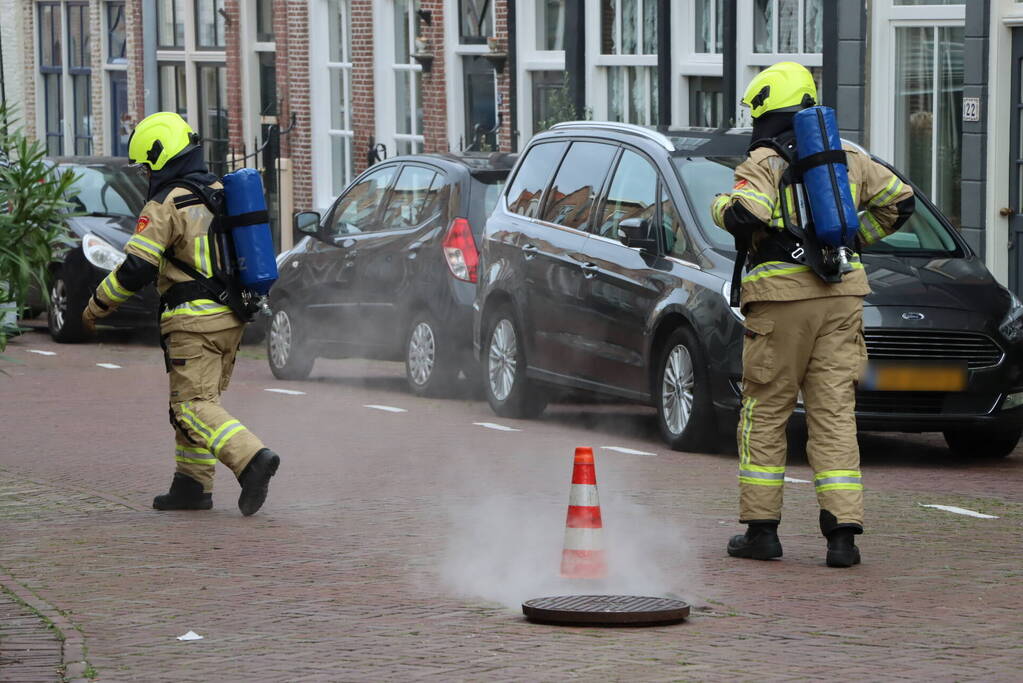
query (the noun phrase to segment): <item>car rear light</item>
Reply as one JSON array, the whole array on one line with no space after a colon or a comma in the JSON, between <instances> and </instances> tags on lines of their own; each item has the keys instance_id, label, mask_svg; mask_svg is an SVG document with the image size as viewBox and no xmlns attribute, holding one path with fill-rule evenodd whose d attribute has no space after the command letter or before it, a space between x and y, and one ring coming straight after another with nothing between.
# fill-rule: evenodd
<instances>
[{"instance_id":1,"label":"car rear light","mask_svg":"<svg viewBox=\"0 0 1023 683\"><path fill-rule=\"evenodd\" d=\"M464 218L454 218L442 245L444 254L451 272L457 279L473 283L477 283L478 275L479 254L472 233L469 221Z\"/></svg>"}]
</instances>

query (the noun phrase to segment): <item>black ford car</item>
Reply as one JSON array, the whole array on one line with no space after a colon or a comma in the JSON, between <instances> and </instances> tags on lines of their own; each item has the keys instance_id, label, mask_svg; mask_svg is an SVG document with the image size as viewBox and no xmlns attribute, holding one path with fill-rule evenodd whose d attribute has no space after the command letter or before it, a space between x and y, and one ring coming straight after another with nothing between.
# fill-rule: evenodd
<instances>
[{"instance_id":1,"label":"black ford car","mask_svg":"<svg viewBox=\"0 0 1023 683\"><path fill-rule=\"evenodd\" d=\"M662 435L674 449L703 449L734 429L740 401L742 315L727 303L735 254L731 237L712 223L709 210L714 194L728 191L749 143L749 130L714 131L694 129L662 133L626 124L580 122L560 124L529 141L486 228L481 249L480 283L475 308L474 343L484 369L486 397L497 414L516 418L542 413L553 386L589 391L655 405ZM1023 430L1023 306L1015 296L999 285L946 218L918 191L917 212L901 230L867 249L863 258L873 290L865 303L864 322L870 365L856 395L859 428L882 431L942 431L952 451L973 457L997 457L1011 454Z\"/></svg>"}]
</instances>

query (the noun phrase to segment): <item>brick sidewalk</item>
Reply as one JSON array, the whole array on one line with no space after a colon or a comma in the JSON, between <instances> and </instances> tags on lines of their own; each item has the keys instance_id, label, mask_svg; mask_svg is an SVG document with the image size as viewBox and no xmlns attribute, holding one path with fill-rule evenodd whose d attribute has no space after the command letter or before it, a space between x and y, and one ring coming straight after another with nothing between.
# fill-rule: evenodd
<instances>
[{"instance_id":1,"label":"brick sidewalk","mask_svg":"<svg viewBox=\"0 0 1023 683\"><path fill-rule=\"evenodd\" d=\"M0 679L8 683L28 683L61 681L62 655L61 641L39 616L33 613L9 594L0 591Z\"/></svg>"}]
</instances>

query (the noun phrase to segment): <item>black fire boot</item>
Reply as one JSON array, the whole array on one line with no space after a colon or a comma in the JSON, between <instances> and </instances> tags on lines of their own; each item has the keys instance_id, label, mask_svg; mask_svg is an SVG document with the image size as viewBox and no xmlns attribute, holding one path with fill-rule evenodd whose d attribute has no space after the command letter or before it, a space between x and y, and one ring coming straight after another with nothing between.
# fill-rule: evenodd
<instances>
[{"instance_id":1,"label":"black fire boot","mask_svg":"<svg viewBox=\"0 0 1023 683\"><path fill-rule=\"evenodd\" d=\"M253 514L259 510L265 501L268 492L269 480L275 475L280 463L280 457L270 449L262 448L252 459L238 478L242 488L238 501L238 505L243 515L248 516Z\"/></svg>"},{"instance_id":2,"label":"black fire boot","mask_svg":"<svg viewBox=\"0 0 1023 683\"><path fill-rule=\"evenodd\" d=\"M782 557L782 547L777 534L778 522L749 522L746 534L733 536L728 543L727 552L731 557L749 558L759 560L766 560Z\"/></svg>"},{"instance_id":3,"label":"black fire boot","mask_svg":"<svg viewBox=\"0 0 1023 683\"><path fill-rule=\"evenodd\" d=\"M859 550L855 544L854 539L857 529L850 527L839 527L827 535L827 547L826 564L830 567L849 567L860 563L861 559Z\"/></svg>"},{"instance_id":4,"label":"black fire boot","mask_svg":"<svg viewBox=\"0 0 1023 683\"><path fill-rule=\"evenodd\" d=\"M170 489L168 493L156 496L153 501L153 507L158 510L207 510L212 508L212 493L203 493L203 487L199 482L184 474L175 472Z\"/></svg>"}]
</instances>

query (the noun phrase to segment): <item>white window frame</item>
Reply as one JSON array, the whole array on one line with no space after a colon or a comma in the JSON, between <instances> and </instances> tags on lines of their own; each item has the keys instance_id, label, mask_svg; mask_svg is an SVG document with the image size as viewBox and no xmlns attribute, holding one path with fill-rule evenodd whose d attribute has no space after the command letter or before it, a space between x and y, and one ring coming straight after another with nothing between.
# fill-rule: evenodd
<instances>
[{"instance_id":1,"label":"white window frame","mask_svg":"<svg viewBox=\"0 0 1023 683\"><path fill-rule=\"evenodd\" d=\"M517 62L516 96L518 104L517 119L515 123L519 132L519 150L523 149L532 136L534 122L532 117L533 105L532 85L534 72L545 71L565 72L565 50L540 50L536 48L537 4L540 0L526 0L517 4L516 23L518 41L517 48Z\"/></svg>"},{"instance_id":2,"label":"white window frame","mask_svg":"<svg viewBox=\"0 0 1023 683\"><path fill-rule=\"evenodd\" d=\"M586 26L587 90L595 120L607 120L609 110L607 97L608 77L608 67L630 66L635 67L658 67L658 55L645 53L632 55L618 54L601 55L601 23L600 0L586 0ZM637 4L637 34L641 43L643 37L643 0L634 0ZM615 5L618 14L616 23L618 32L616 45L620 46L622 26L621 15L621 0ZM653 78L647 90L647 95L644 105L646 112L650 109L651 89L657 87L657 79ZM628 86L625 80L625 102L629 100Z\"/></svg>"},{"instance_id":3,"label":"white window frame","mask_svg":"<svg viewBox=\"0 0 1023 683\"><path fill-rule=\"evenodd\" d=\"M394 0L374 0L375 29L374 39L375 79L374 83L377 141L386 144L388 157L398 156L397 142L410 142L412 154L421 152L425 145L425 136L417 129L416 110L421 96L422 80L417 98L416 88L411 87L409 92L410 122L411 134L397 133L397 105L395 94L398 74L419 73L421 79L422 67L411 55L416 52L415 39L415 11L417 0L409 0L412 9L409 13L409 63L398 63L395 59L395 41L394 30L396 17ZM430 50L438 50L441 46L431 45Z\"/></svg>"},{"instance_id":4,"label":"white window frame","mask_svg":"<svg viewBox=\"0 0 1023 683\"><path fill-rule=\"evenodd\" d=\"M276 41L257 41L257 2L252 1L239 3L239 34L244 37L241 46L248 46L242 50L243 57L240 62L243 92L242 97L244 112L242 118L242 148L234 151L239 155L250 154L255 150L248 147L254 142L259 143L262 124L278 123L278 116L261 116L260 111L260 80L259 61L260 53L276 53ZM246 165L258 164L258 160L247 160Z\"/></svg>"},{"instance_id":5,"label":"white window frame","mask_svg":"<svg viewBox=\"0 0 1023 683\"><path fill-rule=\"evenodd\" d=\"M62 156L77 154L74 115L74 92L71 65L70 23L68 17L69 0L44 0L48 4L55 4L59 9L61 25L61 56L60 90L62 118L60 122ZM33 76L37 97L36 118L37 130L41 132L40 139L47 144L44 79L39 62L41 56L40 11L42 0L31 3L33 35L32 40L35 64ZM92 94L97 74L91 49L87 56L89 74L90 143L93 155L99 153L102 146L96 143L105 139L101 128L97 139L97 123L102 124L100 117L105 121L104 110L94 111ZM94 41L92 18L93 1L89 0L85 5L85 17L90 37ZM101 79L100 90L105 94L106 78L104 69ZM105 38L102 34L99 38L104 49L106 44ZM105 24L101 19L101 31Z\"/></svg>"},{"instance_id":6,"label":"white window frame","mask_svg":"<svg viewBox=\"0 0 1023 683\"><path fill-rule=\"evenodd\" d=\"M336 173L341 172L341 185L346 188L354 178L354 131L352 125L352 96L351 85L353 64L350 53L351 49L350 35L344 48L347 52L347 61L335 62L330 60L328 0L314 0L310 4L310 25L315 32L309 42L309 60L311 113L313 178L313 203L317 210L324 211L330 206L336 197L333 186ZM337 104L331 101L331 72L338 70L347 73L342 84L347 105L345 109L345 128L337 129L332 126L332 108ZM336 136L348 140L349 166L344 169L334 169L331 142ZM351 13L351 0L336 0L344 6Z\"/></svg>"},{"instance_id":7,"label":"white window frame","mask_svg":"<svg viewBox=\"0 0 1023 683\"><path fill-rule=\"evenodd\" d=\"M678 86L671 110L671 126L682 127L693 125L689 115L690 109L691 77L714 77L721 78L723 74L723 53L702 53L696 51L696 3L702 0L685 0L685 4L679 8L673 7L671 18L673 36L682 36L675 44L679 46L678 54L673 56L671 80ZM727 103L722 103L725 108Z\"/></svg>"},{"instance_id":8,"label":"white window frame","mask_svg":"<svg viewBox=\"0 0 1023 683\"><path fill-rule=\"evenodd\" d=\"M487 44L460 43L461 36L459 23L461 9L459 0L451 0L451 4L445 8L445 71L448 76L447 91L449 151L458 153L461 147L470 145L469 134L465 126L464 57L485 55L490 51ZM496 35L496 0L491 0L490 9L491 32ZM494 75L495 109L500 116L501 98L495 71ZM499 129L497 136L499 145L501 134Z\"/></svg>"}]
</instances>

